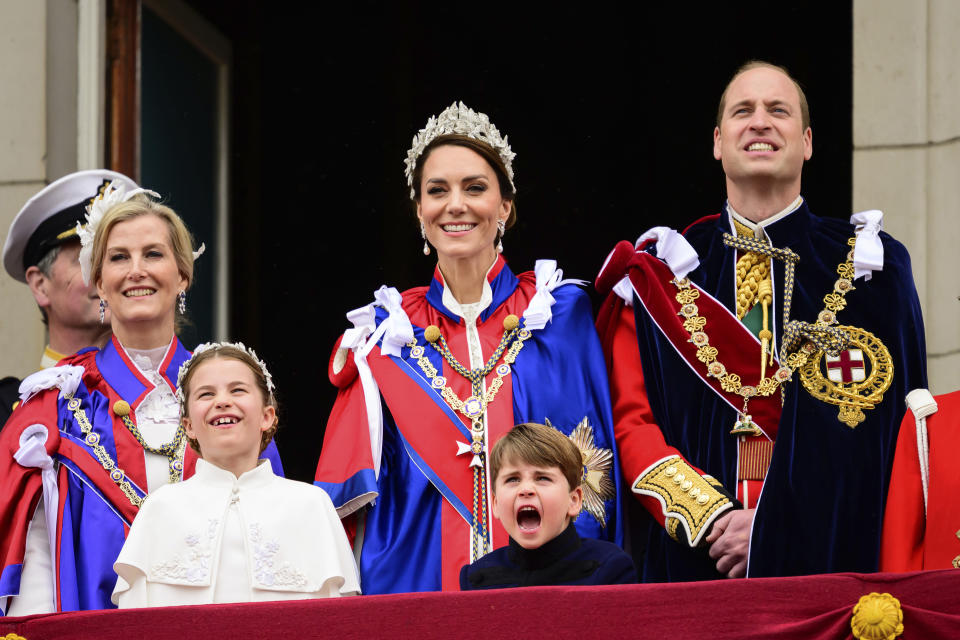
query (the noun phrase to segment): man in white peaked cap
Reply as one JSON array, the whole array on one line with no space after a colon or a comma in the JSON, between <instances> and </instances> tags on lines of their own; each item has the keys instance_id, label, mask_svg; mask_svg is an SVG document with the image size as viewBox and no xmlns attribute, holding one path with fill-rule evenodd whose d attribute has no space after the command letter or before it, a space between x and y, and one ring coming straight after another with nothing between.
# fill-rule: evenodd
<instances>
[{"instance_id":1,"label":"man in white peaked cap","mask_svg":"<svg viewBox=\"0 0 960 640\"><path fill-rule=\"evenodd\" d=\"M54 366L60 359L86 347L103 345L110 331L108 318L101 324L95 286L83 284L78 259L80 244L76 230L77 224L83 222L87 204L111 181L121 182L128 190L138 188L132 179L114 171L99 169L71 173L55 181L30 198L14 219L4 243L3 260L4 267L11 277L29 286L48 330L48 343L40 360L40 367ZM12 410L19 381L14 378L4 378L0 383L0 426L4 423Z\"/></svg>"}]
</instances>

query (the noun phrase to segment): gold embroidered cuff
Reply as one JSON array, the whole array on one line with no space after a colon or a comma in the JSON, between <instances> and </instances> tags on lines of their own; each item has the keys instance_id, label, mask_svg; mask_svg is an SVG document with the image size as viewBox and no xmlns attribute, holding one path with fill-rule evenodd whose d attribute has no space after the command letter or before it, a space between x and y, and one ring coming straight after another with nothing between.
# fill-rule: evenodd
<instances>
[{"instance_id":1,"label":"gold embroidered cuff","mask_svg":"<svg viewBox=\"0 0 960 640\"><path fill-rule=\"evenodd\" d=\"M702 476L678 455L663 459L651 466L636 479L632 487L633 492L654 497L660 501L665 517L665 527L668 535L675 540L693 547L698 545L702 536L707 532L712 521L723 512L734 507L733 502L716 480L707 476Z\"/></svg>"}]
</instances>

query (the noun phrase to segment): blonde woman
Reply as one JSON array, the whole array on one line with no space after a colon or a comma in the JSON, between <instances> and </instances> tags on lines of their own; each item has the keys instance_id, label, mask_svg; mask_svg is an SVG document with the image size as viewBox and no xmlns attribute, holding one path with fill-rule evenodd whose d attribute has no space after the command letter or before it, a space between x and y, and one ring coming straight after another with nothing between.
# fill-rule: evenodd
<instances>
[{"instance_id":1,"label":"blonde woman","mask_svg":"<svg viewBox=\"0 0 960 640\"><path fill-rule=\"evenodd\" d=\"M82 247L79 258L84 281L95 283L102 311L109 307L112 338L102 350L88 349L26 379L21 387L21 404L0 435L0 474L7 484L0 494L0 521L13 524L0 539L0 597L0 605L9 616L43 612L113 608L109 598L116 578L112 567L128 529L148 492L192 475L197 457L187 445L175 393L178 368L190 355L175 335L176 316L185 312L186 295L193 278L194 251L189 231L174 210L153 200L156 194L141 189L127 190L112 183L88 208L87 223L80 231ZM280 471L278 458L272 466Z\"/></svg>"}]
</instances>

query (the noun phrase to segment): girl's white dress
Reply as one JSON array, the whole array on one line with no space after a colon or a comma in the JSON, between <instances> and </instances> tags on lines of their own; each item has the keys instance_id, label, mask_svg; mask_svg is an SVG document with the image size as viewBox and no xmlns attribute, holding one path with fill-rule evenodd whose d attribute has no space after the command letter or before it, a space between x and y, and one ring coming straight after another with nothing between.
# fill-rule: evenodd
<instances>
[{"instance_id":1,"label":"girl's white dress","mask_svg":"<svg viewBox=\"0 0 960 640\"><path fill-rule=\"evenodd\" d=\"M119 576L111 600L121 608L317 598L359 594L360 588L356 566L343 527L328 495L320 487L275 476L268 460L237 478L234 474L200 459L194 476L181 483L163 486L150 494L137 515L114 568Z\"/></svg>"}]
</instances>

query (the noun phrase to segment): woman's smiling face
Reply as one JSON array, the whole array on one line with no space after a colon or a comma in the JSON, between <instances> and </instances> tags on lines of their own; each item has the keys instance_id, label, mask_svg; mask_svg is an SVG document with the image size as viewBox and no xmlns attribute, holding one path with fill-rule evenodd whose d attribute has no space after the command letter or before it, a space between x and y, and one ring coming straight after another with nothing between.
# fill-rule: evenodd
<instances>
[{"instance_id":1,"label":"woman's smiling face","mask_svg":"<svg viewBox=\"0 0 960 640\"><path fill-rule=\"evenodd\" d=\"M110 231L106 243L101 275L97 283L98 294L108 304L112 314L112 325L117 335L128 335L137 331L137 327L143 325L169 325L172 336L177 293L186 289L188 282L179 271L170 239L170 231L166 222L153 214L144 214L116 224Z\"/></svg>"},{"instance_id":2,"label":"woman's smiling face","mask_svg":"<svg viewBox=\"0 0 960 640\"><path fill-rule=\"evenodd\" d=\"M468 148L448 144L434 148L424 162L420 188L421 197L418 206L418 216L424 227L427 241L435 248L441 261L475 258L490 264L497 255L494 247L498 222L509 218L512 202L501 197L499 185L495 172L483 157Z\"/></svg>"}]
</instances>

